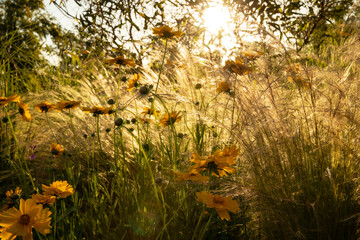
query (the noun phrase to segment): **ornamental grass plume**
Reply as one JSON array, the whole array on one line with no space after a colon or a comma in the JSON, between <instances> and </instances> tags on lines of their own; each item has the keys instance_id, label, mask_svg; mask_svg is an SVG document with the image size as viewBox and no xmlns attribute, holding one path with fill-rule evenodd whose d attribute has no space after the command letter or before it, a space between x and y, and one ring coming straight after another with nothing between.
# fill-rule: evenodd
<instances>
[{"instance_id":1,"label":"ornamental grass plume","mask_svg":"<svg viewBox=\"0 0 360 240\"><path fill-rule=\"evenodd\" d=\"M45 101L36 105L35 106L36 109L40 112L49 112L55 109L55 105L54 105L47 101Z\"/></svg>"},{"instance_id":2,"label":"ornamental grass plume","mask_svg":"<svg viewBox=\"0 0 360 240\"><path fill-rule=\"evenodd\" d=\"M8 97L0 97L0 107L6 106L9 104L7 103L14 102L20 102L21 98L21 97L15 94L15 95Z\"/></svg>"},{"instance_id":3,"label":"ornamental grass plume","mask_svg":"<svg viewBox=\"0 0 360 240\"><path fill-rule=\"evenodd\" d=\"M172 39L174 37L181 37L184 33L180 31L175 31L170 27L166 25L163 25L165 26L156 27L152 29L154 35L158 35L159 36L163 39Z\"/></svg>"},{"instance_id":4,"label":"ornamental grass plume","mask_svg":"<svg viewBox=\"0 0 360 240\"><path fill-rule=\"evenodd\" d=\"M203 191L201 192L197 192L196 194L197 198L196 200L200 202L205 203L207 208L215 208L215 209L218 213L221 219L231 220L230 219L229 211L233 213L237 213L240 209L238 203L230 197L223 197L219 195L214 195L209 192Z\"/></svg>"},{"instance_id":5,"label":"ornamental grass plume","mask_svg":"<svg viewBox=\"0 0 360 240\"><path fill-rule=\"evenodd\" d=\"M29 122L32 120L32 117L28 109L28 104L24 104L21 99L18 103L18 110L20 114L21 115L23 120Z\"/></svg>"},{"instance_id":6,"label":"ornamental grass plume","mask_svg":"<svg viewBox=\"0 0 360 240\"><path fill-rule=\"evenodd\" d=\"M45 235L50 233L51 225L50 227L51 219L51 211L47 208L44 209L42 204L37 204L34 199L28 199L25 201L24 199L20 199L20 206L18 210L14 207L0 214L0 225L1 229L0 238L3 239L14 239L18 236L20 236L24 239L29 240L33 240L32 227L40 233Z\"/></svg>"},{"instance_id":7,"label":"ornamental grass plume","mask_svg":"<svg viewBox=\"0 0 360 240\"><path fill-rule=\"evenodd\" d=\"M160 119L160 125L163 126L167 126L172 125L181 120L180 112L173 111L173 112L166 114L163 115Z\"/></svg>"},{"instance_id":8,"label":"ornamental grass plume","mask_svg":"<svg viewBox=\"0 0 360 240\"><path fill-rule=\"evenodd\" d=\"M54 196L57 198L65 198L71 195L75 192L72 186L66 181L56 181L52 183L51 182L50 186L42 185L43 193L45 195L50 196Z\"/></svg>"},{"instance_id":9,"label":"ornamental grass plume","mask_svg":"<svg viewBox=\"0 0 360 240\"><path fill-rule=\"evenodd\" d=\"M50 149L50 150L53 155L53 157L56 157L62 155L64 151L64 149L61 145L56 143L52 143Z\"/></svg>"},{"instance_id":10,"label":"ornamental grass plume","mask_svg":"<svg viewBox=\"0 0 360 240\"><path fill-rule=\"evenodd\" d=\"M70 109L74 109L78 107L79 107L79 106L81 102L82 101L67 101L61 100L63 101L58 102L55 107L55 109L56 109L60 112L64 109L68 110Z\"/></svg>"}]
</instances>

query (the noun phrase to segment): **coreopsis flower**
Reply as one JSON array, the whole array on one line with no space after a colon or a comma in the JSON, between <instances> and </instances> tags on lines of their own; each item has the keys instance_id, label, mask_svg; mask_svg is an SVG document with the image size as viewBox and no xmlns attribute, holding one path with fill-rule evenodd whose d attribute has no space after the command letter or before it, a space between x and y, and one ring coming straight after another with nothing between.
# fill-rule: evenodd
<instances>
[{"instance_id":1,"label":"coreopsis flower","mask_svg":"<svg viewBox=\"0 0 360 240\"><path fill-rule=\"evenodd\" d=\"M163 115L160 119L160 125L162 126L166 126L173 125L175 123L180 121L181 119L180 112L173 111L173 112L166 114Z\"/></svg>"},{"instance_id":2,"label":"coreopsis flower","mask_svg":"<svg viewBox=\"0 0 360 240\"><path fill-rule=\"evenodd\" d=\"M20 236L24 239L31 240L33 239L32 232L32 228L45 235L50 233L51 225L50 227L51 219L51 211L47 208L44 209L42 204L38 205L34 199L28 199L25 201L24 199L20 199L20 206L18 210L14 207L0 214L0 225L1 229L0 238L3 239L14 239L18 236Z\"/></svg>"},{"instance_id":3,"label":"coreopsis flower","mask_svg":"<svg viewBox=\"0 0 360 240\"><path fill-rule=\"evenodd\" d=\"M32 117L28 109L28 104L24 104L21 100L18 103L18 110L24 121L31 122L29 121L33 118Z\"/></svg>"},{"instance_id":4,"label":"coreopsis flower","mask_svg":"<svg viewBox=\"0 0 360 240\"><path fill-rule=\"evenodd\" d=\"M51 182L50 186L42 185L43 193L45 195L51 196L55 196L57 198L65 198L69 196L75 192L72 186L66 181L56 181L52 183Z\"/></svg>"},{"instance_id":5,"label":"coreopsis flower","mask_svg":"<svg viewBox=\"0 0 360 240\"><path fill-rule=\"evenodd\" d=\"M238 155L240 155L240 150L234 145L229 148L226 145L223 150L224 151L219 150L219 149L215 151L213 155L215 159L224 161L230 165L234 165L236 162Z\"/></svg>"},{"instance_id":6,"label":"coreopsis flower","mask_svg":"<svg viewBox=\"0 0 360 240\"><path fill-rule=\"evenodd\" d=\"M107 107L99 106L95 106L91 108L87 107L82 107L81 110L86 113L91 113L95 116L102 115L106 114L109 115L113 113L114 113L114 109L113 111L114 106Z\"/></svg>"},{"instance_id":7,"label":"coreopsis flower","mask_svg":"<svg viewBox=\"0 0 360 240\"><path fill-rule=\"evenodd\" d=\"M148 118L138 117L139 120L145 124L148 124L154 122L152 120Z\"/></svg>"},{"instance_id":8,"label":"coreopsis flower","mask_svg":"<svg viewBox=\"0 0 360 240\"><path fill-rule=\"evenodd\" d=\"M229 92L230 90L230 83L226 81L222 81L224 82L220 82L216 90L218 93L225 92Z\"/></svg>"},{"instance_id":9,"label":"coreopsis flower","mask_svg":"<svg viewBox=\"0 0 360 240\"><path fill-rule=\"evenodd\" d=\"M231 167L232 164L228 163L227 159L216 157L213 155L206 157L200 156L196 153L194 153L191 160L190 161L194 163L194 165L190 167L189 172L201 172L206 171L210 172L213 176L222 177L227 175L227 174L235 172L235 168Z\"/></svg>"},{"instance_id":10,"label":"coreopsis flower","mask_svg":"<svg viewBox=\"0 0 360 240\"><path fill-rule=\"evenodd\" d=\"M105 61L106 63L115 64L122 66L126 66L135 67L136 65L135 60L131 59L126 59L122 56L117 56L117 57L110 59L106 59Z\"/></svg>"},{"instance_id":11,"label":"coreopsis flower","mask_svg":"<svg viewBox=\"0 0 360 240\"><path fill-rule=\"evenodd\" d=\"M56 199L56 196L48 195L37 194L33 194L32 196L32 200L33 198L37 203L44 204L48 204L50 205L54 203Z\"/></svg>"},{"instance_id":12,"label":"coreopsis flower","mask_svg":"<svg viewBox=\"0 0 360 240\"><path fill-rule=\"evenodd\" d=\"M80 105L81 101L67 101L61 100L63 101L58 102L55 107L55 109L56 109L60 112L64 109L68 110L70 109L74 109L78 107Z\"/></svg>"},{"instance_id":13,"label":"coreopsis flower","mask_svg":"<svg viewBox=\"0 0 360 240\"><path fill-rule=\"evenodd\" d=\"M249 61L255 60L260 57L260 56L264 54L263 52L255 51L245 51L241 53L243 54L242 55Z\"/></svg>"},{"instance_id":14,"label":"coreopsis flower","mask_svg":"<svg viewBox=\"0 0 360 240\"><path fill-rule=\"evenodd\" d=\"M61 145L56 143L52 143L50 149L50 150L53 155L53 157L55 157L59 156L63 154L64 150Z\"/></svg>"},{"instance_id":15,"label":"coreopsis flower","mask_svg":"<svg viewBox=\"0 0 360 240\"><path fill-rule=\"evenodd\" d=\"M159 36L163 39L170 39L174 37L181 37L183 34L183 32L179 31L175 31L170 27L166 25L164 26L156 27L152 29L154 35L158 35Z\"/></svg>"},{"instance_id":16,"label":"coreopsis flower","mask_svg":"<svg viewBox=\"0 0 360 240\"><path fill-rule=\"evenodd\" d=\"M145 111L141 112L141 114L146 115L153 115L155 111L158 115L160 112L161 111L157 110L151 109L147 107L143 107L143 110Z\"/></svg>"},{"instance_id":17,"label":"coreopsis flower","mask_svg":"<svg viewBox=\"0 0 360 240\"><path fill-rule=\"evenodd\" d=\"M214 195L209 192L203 191L201 192L197 192L196 194L197 198L196 200L198 201L206 204L207 208L215 208L221 219L231 220L230 219L229 211L233 213L237 213L240 209L238 203L230 197L223 197L219 195Z\"/></svg>"},{"instance_id":18,"label":"coreopsis flower","mask_svg":"<svg viewBox=\"0 0 360 240\"><path fill-rule=\"evenodd\" d=\"M5 194L6 194L6 198L8 202L12 202L14 198L18 198L21 194L22 193L22 189L19 188L21 187L16 187L14 191L12 189L7 191Z\"/></svg>"},{"instance_id":19,"label":"coreopsis flower","mask_svg":"<svg viewBox=\"0 0 360 240\"><path fill-rule=\"evenodd\" d=\"M127 91L129 91L129 92L133 90L133 88L138 86L138 81L140 80L141 76L139 73L135 73L133 76L133 78L129 80L129 85L128 83Z\"/></svg>"},{"instance_id":20,"label":"coreopsis flower","mask_svg":"<svg viewBox=\"0 0 360 240\"><path fill-rule=\"evenodd\" d=\"M201 175L200 173L196 172L188 172L182 173L174 172L175 176L176 174L176 179L174 179L178 182L186 181L199 182L207 182L209 181L209 177Z\"/></svg>"},{"instance_id":21,"label":"coreopsis flower","mask_svg":"<svg viewBox=\"0 0 360 240\"><path fill-rule=\"evenodd\" d=\"M35 106L36 109L40 112L46 112L44 113L54 110L55 107L56 106L47 101L45 101L36 105Z\"/></svg>"},{"instance_id":22,"label":"coreopsis flower","mask_svg":"<svg viewBox=\"0 0 360 240\"><path fill-rule=\"evenodd\" d=\"M20 102L21 98L21 97L15 94L15 95L8 97L0 97L0 107L2 107L8 105L8 103L13 102Z\"/></svg>"},{"instance_id":23,"label":"coreopsis flower","mask_svg":"<svg viewBox=\"0 0 360 240\"><path fill-rule=\"evenodd\" d=\"M243 59L239 57L237 57L236 56L235 61L231 60L227 60L225 63L224 69L227 70L228 70L233 73L235 73L241 75L250 73L253 71L250 67L245 64Z\"/></svg>"}]
</instances>

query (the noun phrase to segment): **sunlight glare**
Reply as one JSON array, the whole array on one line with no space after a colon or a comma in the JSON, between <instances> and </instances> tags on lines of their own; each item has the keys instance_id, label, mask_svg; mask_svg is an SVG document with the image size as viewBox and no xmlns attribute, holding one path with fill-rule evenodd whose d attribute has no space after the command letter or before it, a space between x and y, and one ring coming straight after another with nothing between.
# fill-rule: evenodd
<instances>
[{"instance_id":1,"label":"sunlight glare","mask_svg":"<svg viewBox=\"0 0 360 240\"><path fill-rule=\"evenodd\" d=\"M216 4L204 10L203 16L204 24L207 30L212 34L216 34L221 30L227 28L227 26L231 21L230 14L228 10L220 3L214 3Z\"/></svg>"}]
</instances>

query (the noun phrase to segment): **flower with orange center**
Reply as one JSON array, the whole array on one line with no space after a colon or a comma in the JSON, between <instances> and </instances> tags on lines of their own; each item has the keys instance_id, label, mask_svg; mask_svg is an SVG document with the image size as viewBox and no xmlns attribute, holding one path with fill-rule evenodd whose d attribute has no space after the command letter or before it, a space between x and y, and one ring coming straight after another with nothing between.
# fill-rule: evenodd
<instances>
[{"instance_id":1,"label":"flower with orange center","mask_svg":"<svg viewBox=\"0 0 360 240\"><path fill-rule=\"evenodd\" d=\"M58 102L55 107L55 109L56 109L60 112L64 109L68 110L77 108L80 105L81 101L67 101L61 100L63 101Z\"/></svg>"},{"instance_id":2,"label":"flower with orange center","mask_svg":"<svg viewBox=\"0 0 360 240\"><path fill-rule=\"evenodd\" d=\"M235 172L235 168L231 167L232 164L230 164L225 160L227 159L217 157L216 159L214 155L212 155L207 157L199 156L198 154L194 153L192 157L193 157L190 161L196 164L192 166L191 166L189 170L189 172L201 172L206 171L210 172L213 176L222 177L227 175L227 174Z\"/></svg>"},{"instance_id":3,"label":"flower with orange center","mask_svg":"<svg viewBox=\"0 0 360 240\"><path fill-rule=\"evenodd\" d=\"M159 36L163 39L170 39L174 37L181 37L183 34L183 32L179 31L175 31L170 27L166 25L164 26L156 27L152 29L154 35L158 35Z\"/></svg>"},{"instance_id":4,"label":"flower with orange center","mask_svg":"<svg viewBox=\"0 0 360 240\"><path fill-rule=\"evenodd\" d=\"M196 172L186 172L184 173L174 172L175 176L176 174L176 179L174 179L178 182L186 181L199 182L207 182L209 181L209 177L201 175L200 173Z\"/></svg>"},{"instance_id":5,"label":"flower with orange center","mask_svg":"<svg viewBox=\"0 0 360 240\"><path fill-rule=\"evenodd\" d=\"M139 73L135 73L132 79L129 80L129 85L128 83L127 91L129 91L129 92L133 90L133 88L138 86L139 85L138 81L140 80L141 76Z\"/></svg>"},{"instance_id":6,"label":"flower with orange center","mask_svg":"<svg viewBox=\"0 0 360 240\"><path fill-rule=\"evenodd\" d=\"M43 193L45 195L54 196L57 198L65 198L69 196L75 192L72 186L66 181L56 181L52 183L51 182L50 186L42 185Z\"/></svg>"},{"instance_id":7,"label":"flower with orange center","mask_svg":"<svg viewBox=\"0 0 360 240\"><path fill-rule=\"evenodd\" d=\"M99 115L103 115L105 114L109 115L113 113L114 113L114 109L113 111L114 106L106 107L99 106L95 106L91 108L86 107L82 107L81 110L86 113L92 113L95 117Z\"/></svg>"},{"instance_id":8,"label":"flower with orange center","mask_svg":"<svg viewBox=\"0 0 360 240\"><path fill-rule=\"evenodd\" d=\"M234 165L236 162L238 155L240 155L240 150L234 145L229 148L226 145L223 150L224 151L219 150L219 149L215 151L215 152L213 155L215 159L224 161L225 162L230 165Z\"/></svg>"},{"instance_id":9,"label":"flower with orange center","mask_svg":"<svg viewBox=\"0 0 360 240\"><path fill-rule=\"evenodd\" d=\"M215 209L218 213L221 219L231 220L230 219L229 211L233 213L237 213L240 209L238 203L230 197L223 197L219 195L214 195L209 192L203 191L201 192L197 192L196 194L197 198L196 200L200 202L205 203L208 208L215 208Z\"/></svg>"},{"instance_id":10,"label":"flower with orange center","mask_svg":"<svg viewBox=\"0 0 360 240\"><path fill-rule=\"evenodd\" d=\"M230 83L226 81L222 81L224 82L220 82L216 90L218 93L225 92L229 92L230 90Z\"/></svg>"},{"instance_id":11,"label":"flower with orange center","mask_svg":"<svg viewBox=\"0 0 360 240\"><path fill-rule=\"evenodd\" d=\"M45 101L36 105L35 106L36 109L40 112L46 112L44 113L54 110L55 106L49 102L47 101Z\"/></svg>"},{"instance_id":12,"label":"flower with orange center","mask_svg":"<svg viewBox=\"0 0 360 240\"><path fill-rule=\"evenodd\" d=\"M42 204L37 205L36 201L32 199L27 199L26 201L20 198L20 206L18 210L14 207L0 214L0 227L2 227L0 235L1 239L13 239L17 236L20 236L24 239L31 240L33 239L32 232L32 227L43 235L50 233L51 225L50 227L51 219L51 211L47 208L44 209Z\"/></svg>"},{"instance_id":13,"label":"flower with orange center","mask_svg":"<svg viewBox=\"0 0 360 240\"><path fill-rule=\"evenodd\" d=\"M50 205L54 203L56 199L56 196L47 195L37 194L33 194L32 196L32 200L33 198L37 203L44 204L48 204Z\"/></svg>"},{"instance_id":14,"label":"flower with orange center","mask_svg":"<svg viewBox=\"0 0 360 240\"><path fill-rule=\"evenodd\" d=\"M172 111L174 112L172 112L168 114L164 114L160 119L160 125L162 126L166 126L173 125L175 123L180 121L181 119L180 112Z\"/></svg>"},{"instance_id":15,"label":"flower with orange center","mask_svg":"<svg viewBox=\"0 0 360 240\"><path fill-rule=\"evenodd\" d=\"M239 57L237 57L236 56L235 61L231 60L227 60L225 63L224 69L227 70L228 70L233 73L235 73L239 75L247 74L253 72L253 71L250 67L245 64L243 59Z\"/></svg>"},{"instance_id":16,"label":"flower with orange center","mask_svg":"<svg viewBox=\"0 0 360 240\"><path fill-rule=\"evenodd\" d=\"M118 56L116 57L111 59L107 59L106 58L105 63L115 64L121 66L126 66L135 67L136 65L135 60L131 59L126 59L122 56Z\"/></svg>"},{"instance_id":17,"label":"flower with orange center","mask_svg":"<svg viewBox=\"0 0 360 240\"><path fill-rule=\"evenodd\" d=\"M15 95L8 97L0 97L0 107L2 107L8 105L8 103L13 102L20 102L21 99L20 96L19 96L15 94Z\"/></svg>"},{"instance_id":18,"label":"flower with orange center","mask_svg":"<svg viewBox=\"0 0 360 240\"><path fill-rule=\"evenodd\" d=\"M32 117L28 109L28 104L24 104L21 100L18 103L18 110L24 121L31 122L29 121L33 118Z\"/></svg>"},{"instance_id":19,"label":"flower with orange center","mask_svg":"<svg viewBox=\"0 0 360 240\"><path fill-rule=\"evenodd\" d=\"M59 156L63 154L64 150L61 145L56 143L52 143L50 149L50 150L53 155L53 157L55 157Z\"/></svg>"},{"instance_id":20,"label":"flower with orange center","mask_svg":"<svg viewBox=\"0 0 360 240\"><path fill-rule=\"evenodd\" d=\"M155 111L158 115L160 112L161 111L157 110L151 109L147 107L143 107L143 111L144 110L141 114L146 115L153 115Z\"/></svg>"}]
</instances>

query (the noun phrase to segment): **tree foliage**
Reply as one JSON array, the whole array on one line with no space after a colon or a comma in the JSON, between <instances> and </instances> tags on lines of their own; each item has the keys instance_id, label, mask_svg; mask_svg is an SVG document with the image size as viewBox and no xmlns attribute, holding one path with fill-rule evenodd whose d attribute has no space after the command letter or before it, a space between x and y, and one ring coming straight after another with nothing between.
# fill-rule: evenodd
<instances>
[{"instance_id":1,"label":"tree foliage","mask_svg":"<svg viewBox=\"0 0 360 240\"><path fill-rule=\"evenodd\" d=\"M51 36L59 42L62 36L60 27L54 23L51 17L44 13L44 5L43 0L0 0L0 58L2 59L1 66L5 68L10 75L8 76L17 76L17 79L22 79L14 84L20 89L27 90L26 83L31 74L34 74L37 67L44 65L46 62L42 55L42 41L45 41L47 36Z\"/></svg>"},{"instance_id":2,"label":"tree foliage","mask_svg":"<svg viewBox=\"0 0 360 240\"><path fill-rule=\"evenodd\" d=\"M354 7L354 0L298 0L290 1L268 0L224 0L227 4L246 16L253 19L261 24L265 24L270 30L279 34L281 38L285 38L295 45L298 52L307 44L311 43L318 48L327 37L331 37L336 38L338 33L328 31L350 17L356 9Z\"/></svg>"}]
</instances>

